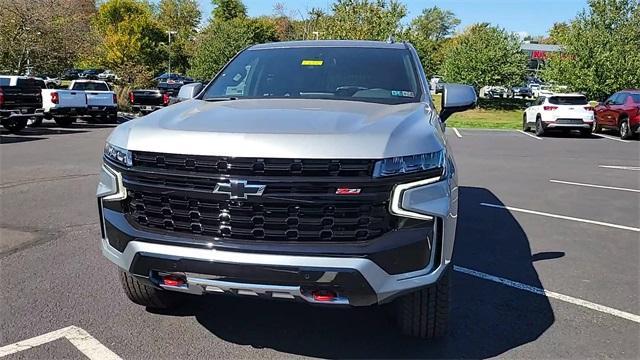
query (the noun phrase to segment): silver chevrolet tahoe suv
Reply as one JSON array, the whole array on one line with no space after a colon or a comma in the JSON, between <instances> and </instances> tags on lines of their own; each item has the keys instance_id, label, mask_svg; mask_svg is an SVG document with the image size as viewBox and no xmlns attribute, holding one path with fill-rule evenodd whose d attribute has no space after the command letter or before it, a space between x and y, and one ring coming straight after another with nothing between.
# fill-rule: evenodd
<instances>
[{"instance_id":1,"label":"silver chevrolet tahoe suv","mask_svg":"<svg viewBox=\"0 0 640 360\"><path fill-rule=\"evenodd\" d=\"M410 44L363 41L301 41L255 45L240 52L207 85L191 84L183 89L191 98L117 127L107 140L97 193L101 223L102 253L118 266L124 290L132 302L152 308L178 307L186 294L219 294L306 302L331 306L365 306L386 304L404 334L428 339L445 334L449 304L450 270L456 227L458 196L456 168L444 134L443 121L452 113L470 108L477 102L474 89L464 85L446 84L439 114L429 95L428 83L414 48Z\"/></svg>"}]
</instances>

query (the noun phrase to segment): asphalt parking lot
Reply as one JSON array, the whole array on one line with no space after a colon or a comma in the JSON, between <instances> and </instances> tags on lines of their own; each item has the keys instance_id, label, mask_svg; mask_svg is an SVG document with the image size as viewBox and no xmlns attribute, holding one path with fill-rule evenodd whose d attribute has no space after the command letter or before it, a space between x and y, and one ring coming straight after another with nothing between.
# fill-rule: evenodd
<instances>
[{"instance_id":1,"label":"asphalt parking lot","mask_svg":"<svg viewBox=\"0 0 640 360\"><path fill-rule=\"evenodd\" d=\"M0 271L3 289L0 293L0 355L7 359L30 358L115 358L134 359L157 358L277 358L302 356L334 358L481 358L497 356L508 358L638 358L640 354L640 141L623 142L609 137L550 136L541 139L516 131L448 130L448 140L453 146L459 171L461 204L454 256L453 299L450 336L441 341L432 343L400 337L379 308L341 310L286 303L211 296L192 299L188 307L172 313L152 313L128 301L120 288L116 269L100 254L98 218L94 196L103 144L112 127L80 124L63 129L46 122L43 128L28 129L25 135L0 134Z\"/></svg>"}]
</instances>

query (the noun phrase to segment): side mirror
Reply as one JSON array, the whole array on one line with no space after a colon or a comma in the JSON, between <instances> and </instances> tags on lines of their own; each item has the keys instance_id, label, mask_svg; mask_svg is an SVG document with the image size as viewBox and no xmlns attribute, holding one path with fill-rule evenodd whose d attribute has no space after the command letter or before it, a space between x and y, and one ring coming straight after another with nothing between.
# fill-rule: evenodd
<instances>
[{"instance_id":1,"label":"side mirror","mask_svg":"<svg viewBox=\"0 0 640 360\"><path fill-rule=\"evenodd\" d=\"M177 98L181 101L191 99L198 95L202 89L203 87L202 83L189 83L191 84L186 84L181 87L178 93Z\"/></svg>"},{"instance_id":2,"label":"side mirror","mask_svg":"<svg viewBox=\"0 0 640 360\"><path fill-rule=\"evenodd\" d=\"M444 122L454 113L464 111L474 107L477 102L477 95L473 87L467 85L457 84L446 84L443 88L441 102L440 120Z\"/></svg>"}]
</instances>

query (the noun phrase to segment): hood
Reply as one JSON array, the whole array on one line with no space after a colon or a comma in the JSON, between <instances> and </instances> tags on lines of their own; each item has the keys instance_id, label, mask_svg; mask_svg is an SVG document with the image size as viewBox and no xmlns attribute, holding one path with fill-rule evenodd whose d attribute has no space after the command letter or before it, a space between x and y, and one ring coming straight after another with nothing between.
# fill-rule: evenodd
<instances>
[{"instance_id":1,"label":"hood","mask_svg":"<svg viewBox=\"0 0 640 360\"><path fill-rule=\"evenodd\" d=\"M445 146L442 132L431 123L439 122L433 110L426 103L415 103L391 105L351 101L304 99L248 99L216 102L197 100L185 101L123 124L116 128L108 140L113 144L131 150L168 153L241 157L290 158L363 158L374 159L439 151Z\"/></svg>"}]
</instances>

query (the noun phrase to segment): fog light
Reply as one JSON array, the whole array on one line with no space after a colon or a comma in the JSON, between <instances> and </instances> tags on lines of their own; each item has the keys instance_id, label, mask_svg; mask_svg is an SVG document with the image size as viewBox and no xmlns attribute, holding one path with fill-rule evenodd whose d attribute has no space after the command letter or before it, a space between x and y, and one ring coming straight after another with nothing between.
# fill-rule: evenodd
<instances>
[{"instance_id":1,"label":"fog light","mask_svg":"<svg viewBox=\"0 0 640 360\"><path fill-rule=\"evenodd\" d=\"M313 291L312 294L314 300L320 302L329 302L334 300L337 298L337 294L333 291L329 290L316 290L318 291Z\"/></svg>"},{"instance_id":2,"label":"fog light","mask_svg":"<svg viewBox=\"0 0 640 360\"><path fill-rule=\"evenodd\" d=\"M185 285L186 285L186 279L180 276L176 275L164 275L166 276L162 276L163 285L175 287L181 287Z\"/></svg>"}]
</instances>

